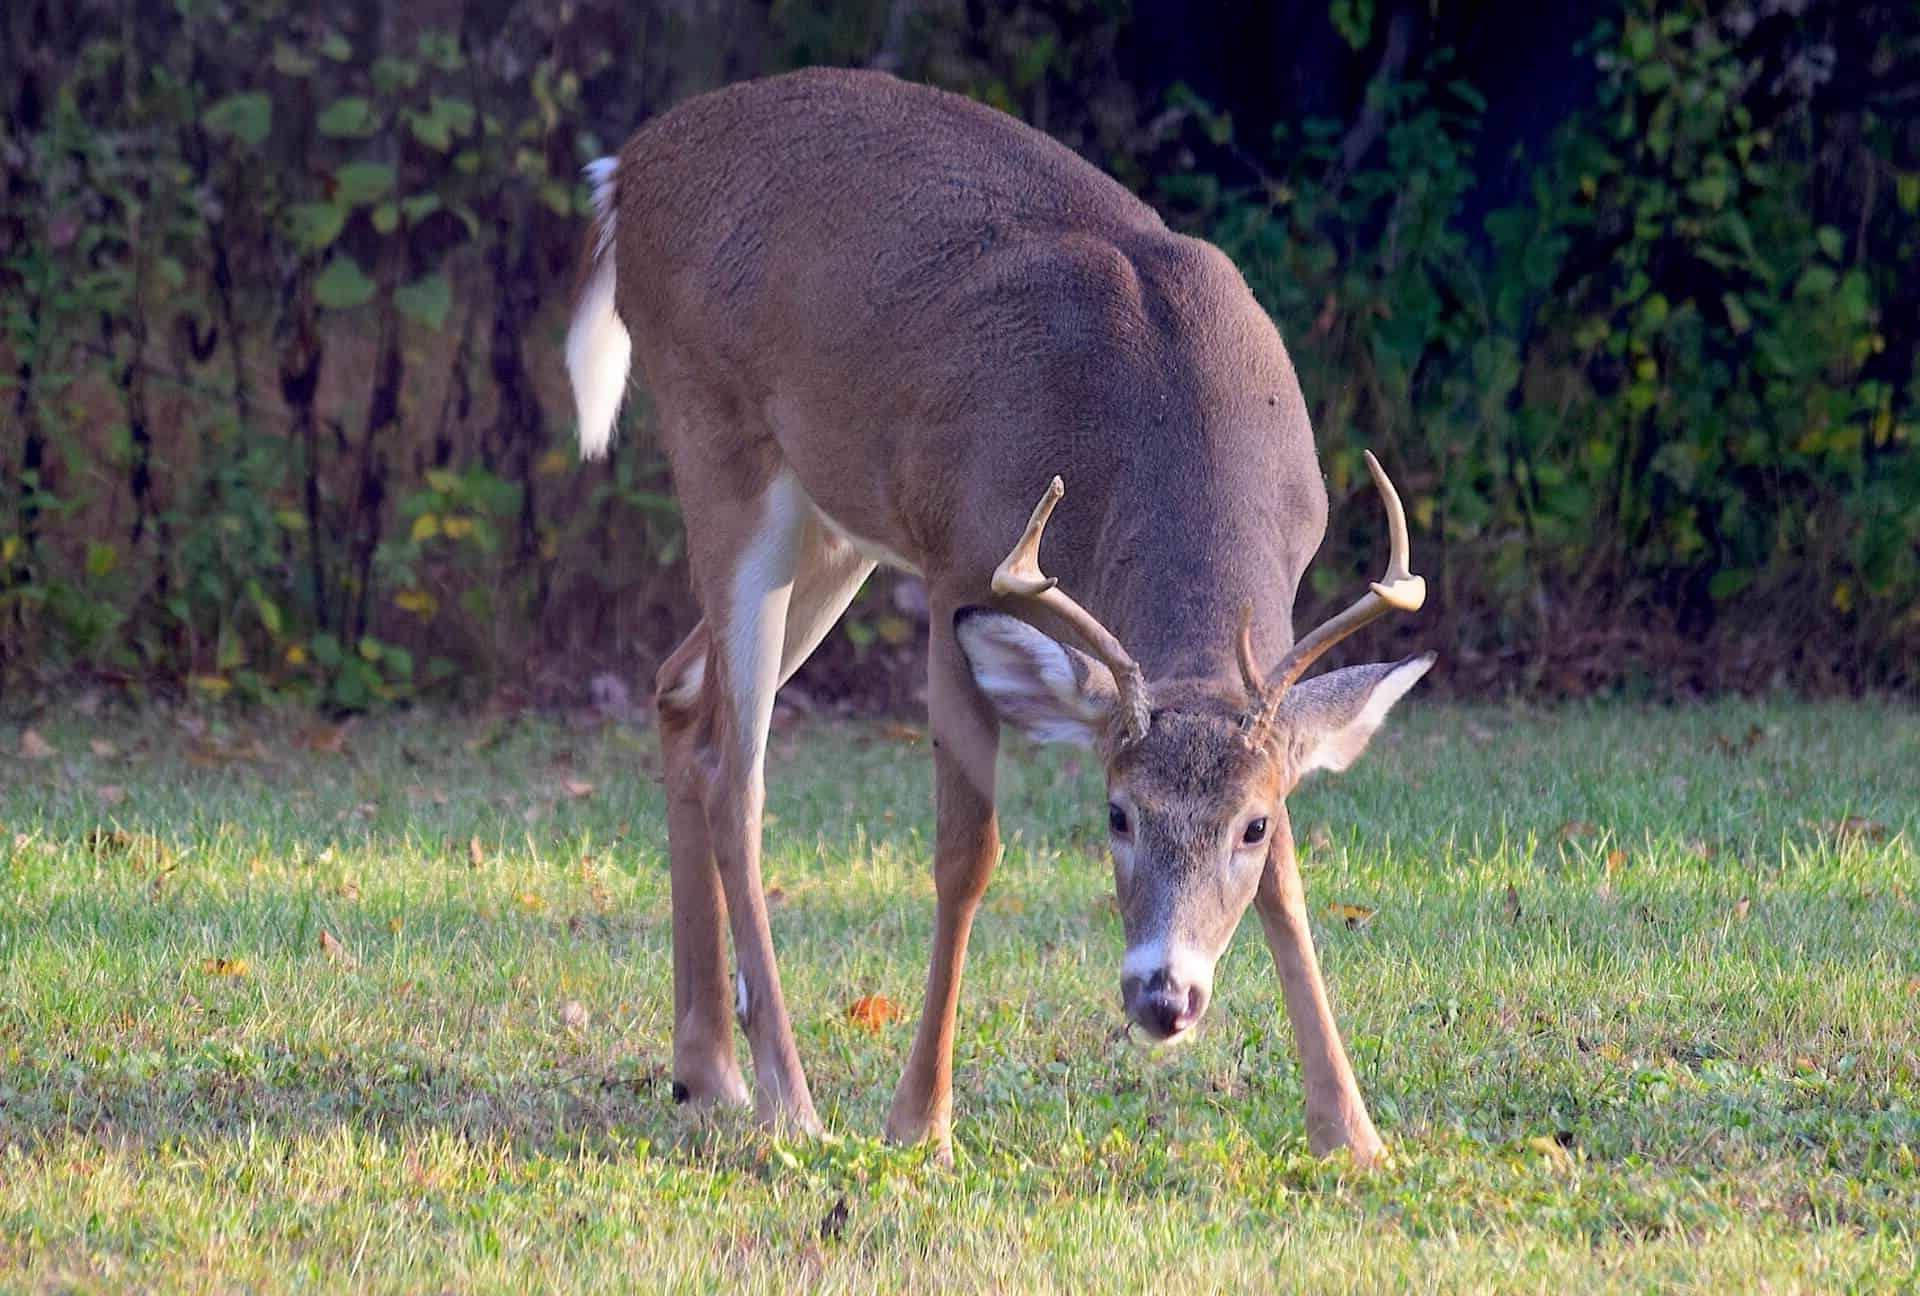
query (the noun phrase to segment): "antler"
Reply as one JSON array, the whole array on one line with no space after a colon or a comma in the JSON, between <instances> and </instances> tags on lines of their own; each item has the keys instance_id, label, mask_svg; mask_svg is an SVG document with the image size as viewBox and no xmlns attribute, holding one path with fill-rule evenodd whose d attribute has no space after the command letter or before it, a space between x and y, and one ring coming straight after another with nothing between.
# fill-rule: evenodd
<instances>
[{"instance_id":1,"label":"antler","mask_svg":"<svg viewBox=\"0 0 1920 1296\"><path fill-rule=\"evenodd\" d=\"M1249 727L1251 732L1263 733L1276 717L1286 694L1311 664L1329 649L1370 622L1394 611L1413 612L1424 604L1425 581L1409 571L1410 549L1405 511L1395 488L1370 450L1364 453L1372 478L1382 497L1389 525L1390 557L1382 580L1371 584L1369 592L1295 643L1269 676L1261 695L1258 713ZM1243 647L1243 673L1247 653Z\"/></svg>"},{"instance_id":2,"label":"antler","mask_svg":"<svg viewBox=\"0 0 1920 1296\"><path fill-rule=\"evenodd\" d=\"M1053 510L1064 494L1063 480L1056 475L1035 507L1022 537L995 570L990 587L996 595L1043 607L1066 624L1087 649L1110 669L1118 686L1120 716L1126 743L1136 743L1145 738L1150 724L1150 706L1142 670L1115 637L1095 617L1057 587L1058 581L1041 573L1038 559L1041 536Z\"/></svg>"}]
</instances>

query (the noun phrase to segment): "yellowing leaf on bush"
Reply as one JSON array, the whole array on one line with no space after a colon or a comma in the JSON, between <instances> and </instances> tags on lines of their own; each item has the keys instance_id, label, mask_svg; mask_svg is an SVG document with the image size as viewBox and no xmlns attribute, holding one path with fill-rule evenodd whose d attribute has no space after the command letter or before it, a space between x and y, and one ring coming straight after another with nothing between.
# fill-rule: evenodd
<instances>
[{"instance_id":1,"label":"yellowing leaf on bush","mask_svg":"<svg viewBox=\"0 0 1920 1296\"><path fill-rule=\"evenodd\" d=\"M572 457L566 451L555 449L544 454L538 462L537 470L541 475L552 476L566 472L572 461Z\"/></svg>"},{"instance_id":2,"label":"yellowing leaf on bush","mask_svg":"<svg viewBox=\"0 0 1920 1296\"><path fill-rule=\"evenodd\" d=\"M231 690L231 683L224 676L199 674L190 677L190 682L193 687L215 698L223 697Z\"/></svg>"},{"instance_id":3,"label":"yellowing leaf on bush","mask_svg":"<svg viewBox=\"0 0 1920 1296\"><path fill-rule=\"evenodd\" d=\"M849 1021L867 1031L877 1033L887 1024L904 1020L905 1012L899 1004L883 995L873 994L864 996L854 1002L847 1011Z\"/></svg>"},{"instance_id":4,"label":"yellowing leaf on bush","mask_svg":"<svg viewBox=\"0 0 1920 1296\"><path fill-rule=\"evenodd\" d=\"M224 957L212 957L202 961L202 970L205 975L235 978L246 977L249 973L249 966L245 959Z\"/></svg>"},{"instance_id":5,"label":"yellowing leaf on bush","mask_svg":"<svg viewBox=\"0 0 1920 1296\"><path fill-rule=\"evenodd\" d=\"M306 663L308 659L308 654L304 645L296 643L288 646L283 657L287 665L297 667Z\"/></svg>"},{"instance_id":6,"label":"yellowing leaf on bush","mask_svg":"<svg viewBox=\"0 0 1920 1296\"><path fill-rule=\"evenodd\" d=\"M399 591L393 598L394 604L402 610L423 618L430 618L438 609L438 599L428 591L416 589Z\"/></svg>"},{"instance_id":7,"label":"yellowing leaf on bush","mask_svg":"<svg viewBox=\"0 0 1920 1296\"><path fill-rule=\"evenodd\" d=\"M452 539L460 539L468 537L474 532L475 524L473 518L461 516L448 516L441 523L442 533Z\"/></svg>"},{"instance_id":8,"label":"yellowing leaf on bush","mask_svg":"<svg viewBox=\"0 0 1920 1296\"><path fill-rule=\"evenodd\" d=\"M423 513L412 524L410 536L413 541L420 542L434 537L440 534L440 521L437 515L430 513Z\"/></svg>"},{"instance_id":9,"label":"yellowing leaf on bush","mask_svg":"<svg viewBox=\"0 0 1920 1296\"><path fill-rule=\"evenodd\" d=\"M1377 910L1373 908L1356 904L1342 902L1330 904L1327 910L1329 916L1343 920L1348 928L1356 930L1366 925L1375 917Z\"/></svg>"},{"instance_id":10,"label":"yellowing leaf on bush","mask_svg":"<svg viewBox=\"0 0 1920 1296\"><path fill-rule=\"evenodd\" d=\"M35 730L30 728L23 731L20 739L18 752L21 758L36 761L52 759L56 754L56 749Z\"/></svg>"}]
</instances>

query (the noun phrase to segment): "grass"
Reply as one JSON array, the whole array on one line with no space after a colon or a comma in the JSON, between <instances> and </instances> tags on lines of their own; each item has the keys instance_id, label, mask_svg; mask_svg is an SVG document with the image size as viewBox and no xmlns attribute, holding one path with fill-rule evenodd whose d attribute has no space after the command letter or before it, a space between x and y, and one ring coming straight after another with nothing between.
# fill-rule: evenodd
<instances>
[{"instance_id":1,"label":"grass","mask_svg":"<svg viewBox=\"0 0 1920 1296\"><path fill-rule=\"evenodd\" d=\"M1352 773L1301 789L1292 806L1335 1005L1394 1164L1371 1174L1307 1154L1295 1064L1270 965L1251 919L1221 966L1215 1008L1190 1047L1149 1054L1117 1035L1119 938L1100 841L1098 770L1066 753L1018 749L1002 764L1006 855L977 927L957 1046L956 1169L875 1139L916 1015L931 913L929 774L924 746L896 727L806 725L775 737L766 868L789 1002L829 1142L776 1143L736 1115L694 1120L669 1101L669 904L653 736L525 719L405 716L303 746L293 721L265 719L194 737L173 716L51 713L35 724L53 755L21 760L17 729L0 736L0 1288L38 1289L869 1290L1405 1289L1457 1291L1911 1289L1920 1279L1920 716L1893 706L1724 705L1689 710L1453 708L1416 702ZM846 1011L866 994L900 1002L909 1020L864 1030ZM1325 915L1334 903L1377 911L1359 926Z\"/></svg>"}]
</instances>

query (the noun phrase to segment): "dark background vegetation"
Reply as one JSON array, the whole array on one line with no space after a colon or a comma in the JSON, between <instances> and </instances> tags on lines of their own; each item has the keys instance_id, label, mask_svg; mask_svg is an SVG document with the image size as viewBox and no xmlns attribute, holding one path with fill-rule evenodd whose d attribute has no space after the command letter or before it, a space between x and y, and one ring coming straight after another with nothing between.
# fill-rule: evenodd
<instances>
[{"instance_id":1,"label":"dark background vegetation","mask_svg":"<svg viewBox=\"0 0 1920 1296\"><path fill-rule=\"evenodd\" d=\"M867 64L971 94L1051 132L1235 257L1290 343L1314 417L1335 511L1297 619L1344 601L1380 561L1379 514L1359 468L1362 447L1380 451L1407 495L1433 597L1416 625L1371 631L1374 654L1416 641L1439 648L1458 690L1680 696L1721 689L1913 690L1920 677L1920 462L1914 352L1920 340L1920 2L1555 3L1550 0L1277 0L1274 4L1099 0L662 0L513 5L494 0L354 0L335 6L178 0L12 0L0 25L0 688L15 699L76 680L207 697L296 697L346 709L437 693L579 699L597 671L634 682L689 623L676 512L640 399L610 463L576 464L560 342L586 202L578 171L649 115L715 84L811 63ZM817 693L906 699L916 631L912 590L879 577L803 681Z\"/></svg>"}]
</instances>

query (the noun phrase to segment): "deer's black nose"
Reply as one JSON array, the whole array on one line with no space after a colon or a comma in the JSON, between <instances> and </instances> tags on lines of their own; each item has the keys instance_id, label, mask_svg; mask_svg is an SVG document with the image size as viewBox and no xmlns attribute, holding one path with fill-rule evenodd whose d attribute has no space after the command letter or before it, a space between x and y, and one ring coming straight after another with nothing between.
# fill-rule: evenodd
<instances>
[{"instance_id":1,"label":"deer's black nose","mask_svg":"<svg viewBox=\"0 0 1920 1296\"><path fill-rule=\"evenodd\" d=\"M1123 980L1123 997L1128 1013L1137 1024L1157 1039L1166 1039L1184 1032L1200 1018L1206 1006L1205 988L1175 979L1163 968L1144 978L1128 977Z\"/></svg>"}]
</instances>

